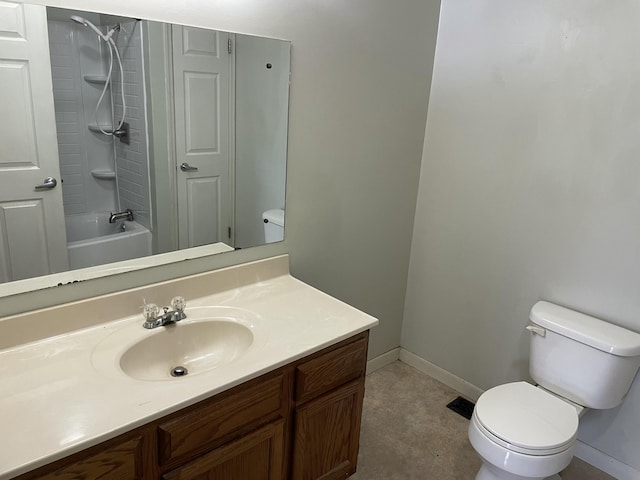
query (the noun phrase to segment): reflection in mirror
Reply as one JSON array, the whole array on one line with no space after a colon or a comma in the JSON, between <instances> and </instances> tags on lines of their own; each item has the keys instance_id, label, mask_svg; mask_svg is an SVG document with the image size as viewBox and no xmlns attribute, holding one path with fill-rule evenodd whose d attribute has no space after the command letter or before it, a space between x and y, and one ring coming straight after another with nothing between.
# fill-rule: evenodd
<instances>
[{"instance_id":1,"label":"reflection in mirror","mask_svg":"<svg viewBox=\"0 0 640 480\"><path fill-rule=\"evenodd\" d=\"M211 244L218 245L217 252L283 240L290 53L290 42L88 12L0 2L0 24L10 26L0 33L0 82L6 118L13 119L0 130L0 282L9 282L59 272L128 260L159 254Z\"/></svg>"}]
</instances>

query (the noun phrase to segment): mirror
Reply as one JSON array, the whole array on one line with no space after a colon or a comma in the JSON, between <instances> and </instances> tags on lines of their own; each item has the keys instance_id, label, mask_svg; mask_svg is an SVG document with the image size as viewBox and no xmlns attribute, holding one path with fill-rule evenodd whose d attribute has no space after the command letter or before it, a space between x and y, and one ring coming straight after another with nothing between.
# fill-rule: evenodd
<instances>
[{"instance_id":1,"label":"mirror","mask_svg":"<svg viewBox=\"0 0 640 480\"><path fill-rule=\"evenodd\" d=\"M0 296L56 284L283 240L290 66L290 42L103 14L23 4L0 3L0 81L3 109L10 121L0 132L0 284Z\"/></svg>"}]
</instances>

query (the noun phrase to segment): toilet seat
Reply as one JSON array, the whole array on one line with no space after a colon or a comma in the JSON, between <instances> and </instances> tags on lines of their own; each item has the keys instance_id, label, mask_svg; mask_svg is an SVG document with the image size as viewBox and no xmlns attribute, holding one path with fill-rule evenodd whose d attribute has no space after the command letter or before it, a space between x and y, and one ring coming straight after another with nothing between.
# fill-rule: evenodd
<instances>
[{"instance_id":1,"label":"toilet seat","mask_svg":"<svg viewBox=\"0 0 640 480\"><path fill-rule=\"evenodd\" d=\"M550 455L564 451L572 446L576 438L579 418L576 409L568 403L526 382L516 382L498 386L486 391L478 400L473 415L473 420L480 431L492 441L512 451L529 455L538 456Z\"/></svg>"}]
</instances>

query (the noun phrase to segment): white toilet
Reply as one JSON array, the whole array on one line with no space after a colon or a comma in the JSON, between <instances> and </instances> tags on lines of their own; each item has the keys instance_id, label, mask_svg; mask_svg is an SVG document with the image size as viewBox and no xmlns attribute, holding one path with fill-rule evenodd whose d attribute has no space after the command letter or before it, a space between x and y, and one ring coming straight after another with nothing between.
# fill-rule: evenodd
<instances>
[{"instance_id":1,"label":"white toilet","mask_svg":"<svg viewBox=\"0 0 640 480\"><path fill-rule=\"evenodd\" d=\"M476 476L476 480L503 480L560 479L558 473L566 467L572 459L580 416L586 408L605 409L616 407L622 402L629 389L640 366L640 334L541 300L533 306L530 315L531 346L529 366L530 375L537 382L537 386L524 382L509 383L492 388L481 395L476 404L468 431L470 442L483 460L483 464Z\"/></svg>"},{"instance_id":2,"label":"white toilet","mask_svg":"<svg viewBox=\"0 0 640 480\"><path fill-rule=\"evenodd\" d=\"M271 243L281 241L284 239L284 231L285 211L281 209L272 209L264 212L262 216L264 227L265 243Z\"/></svg>"}]
</instances>

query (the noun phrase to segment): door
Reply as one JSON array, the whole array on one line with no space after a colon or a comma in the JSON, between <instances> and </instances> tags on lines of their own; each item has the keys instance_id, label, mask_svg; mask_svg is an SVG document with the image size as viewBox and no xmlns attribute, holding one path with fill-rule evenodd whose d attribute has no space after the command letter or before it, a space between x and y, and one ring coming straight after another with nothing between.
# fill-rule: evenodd
<instances>
[{"instance_id":1,"label":"door","mask_svg":"<svg viewBox=\"0 0 640 480\"><path fill-rule=\"evenodd\" d=\"M41 6L0 2L0 85L3 119L0 137L0 283L68 270L68 257L58 159L55 120L45 7ZM54 177L58 185L53 188L34 189L36 185L43 184L46 177Z\"/></svg>"},{"instance_id":2,"label":"door","mask_svg":"<svg viewBox=\"0 0 640 480\"><path fill-rule=\"evenodd\" d=\"M179 248L186 248L228 240L230 228L229 162L230 138L229 122L230 114L230 76L229 72L230 58L227 33L173 25L172 36L176 145Z\"/></svg>"},{"instance_id":3,"label":"door","mask_svg":"<svg viewBox=\"0 0 640 480\"><path fill-rule=\"evenodd\" d=\"M345 478L355 472L359 447L359 439L364 391L364 378L346 385L317 399L308 402L296 408L295 415L294 448L293 457L292 478L296 480L336 480Z\"/></svg>"}]
</instances>

